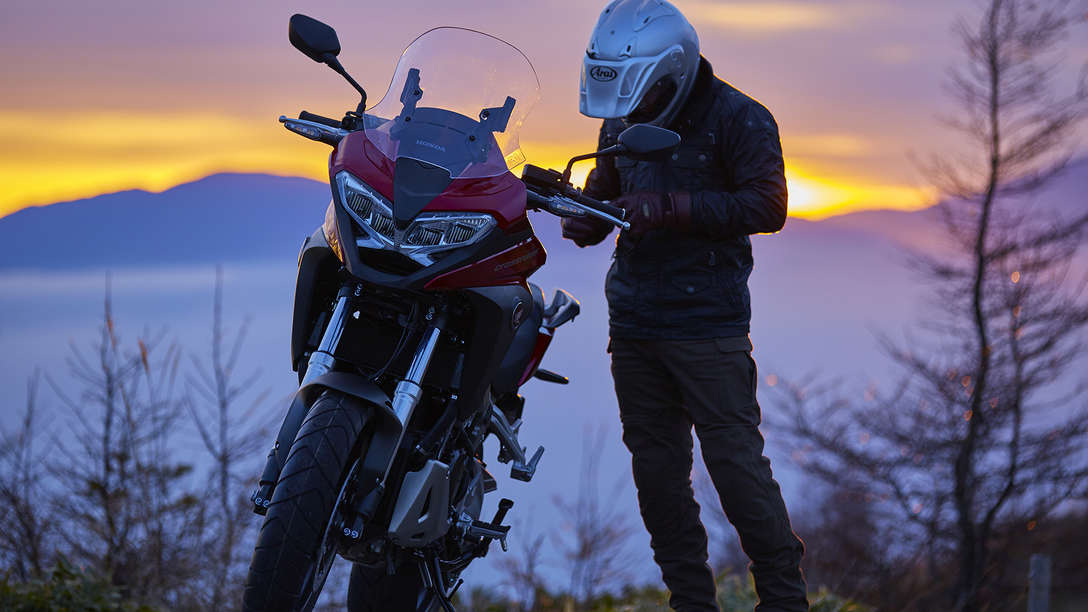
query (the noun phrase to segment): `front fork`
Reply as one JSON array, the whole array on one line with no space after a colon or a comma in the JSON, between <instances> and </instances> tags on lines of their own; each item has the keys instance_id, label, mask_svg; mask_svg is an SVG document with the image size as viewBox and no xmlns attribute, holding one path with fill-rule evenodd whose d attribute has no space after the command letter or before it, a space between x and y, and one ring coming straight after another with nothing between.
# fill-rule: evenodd
<instances>
[{"instance_id":1,"label":"front fork","mask_svg":"<svg viewBox=\"0 0 1088 612\"><path fill-rule=\"evenodd\" d=\"M426 330L422 341L417 349L406 377L396 385L391 406L400 424L398 435L393 448L398 448L406 426L422 396L421 384L441 336L441 317L436 317L433 308L427 312L426 318L431 324ZM255 513L265 514L272 497L275 486L292 444L310 407L301 393L297 393L282 424L273 447L269 453L257 488L251 496ZM342 287L318 347L310 356L305 374L300 384L300 390L332 370L336 362L334 355L342 337L348 314L350 299L361 295L362 285ZM385 480L392 463L392 456L382 475L381 482Z\"/></svg>"},{"instance_id":2,"label":"front fork","mask_svg":"<svg viewBox=\"0 0 1088 612\"><path fill-rule=\"evenodd\" d=\"M331 316L318 347L310 356L304 377L300 384L300 388L304 387L317 378L331 371L335 363L334 355L344 331L350 295L359 296L362 290L361 286L357 285L352 289L346 286L340 290Z\"/></svg>"}]
</instances>

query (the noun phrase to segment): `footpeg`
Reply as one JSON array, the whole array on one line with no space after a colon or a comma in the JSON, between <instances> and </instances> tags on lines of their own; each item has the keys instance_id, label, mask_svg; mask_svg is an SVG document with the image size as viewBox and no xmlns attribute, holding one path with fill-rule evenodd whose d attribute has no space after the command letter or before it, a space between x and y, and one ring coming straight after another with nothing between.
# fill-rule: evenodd
<instances>
[{"instance_id":1,"label":"footpeg","mask_svg":"<svg viewBox=\"0 0 1088 612\"><path fill-rule=\"evenodd\" d=\"M497 460L502 463L512 462L511 473L512 478L526 482L531 480L535 472L540 459L544 451L544 447L539 447L531 458L527 460L524 447L521 447L517 436L521 423L520 419L511 424L507 420L504 413L493 404L491 410L490 432L495 434L499 438L501 446Z\"/></svg>"},{"instance_id":2,"label":"footpeg","mask_svg":"<svg viewBox=\"0 0 1088 612\"><path fill-rule=\"evenodd\" d=\"M514 479L529 482L535 473L539 461L545 449L541 446L537 450L532 457L527 463L519 461L514 461L511 470L510 476Z\"/></svg>"},{"instance_id":3,"label":"footpeg","mask_svg":"<svg viewBox=\"0 0 1088 612\"><path fill-rule=\"evenodd\" d=\"M557 289L551 302L545 309L543 313L543 321L542 326L547 329L552 330L575 318L580 313L580 306L578 301L569 293L561 289Z\"/></svg>"},{"instance_id":4,"label":"footpeg","mask_svg":"<svg viewBox=\"0 0 1088 612\"><path fill-rule=\"evenodd\" d=\"M504 526L500 524L515 503L511 500L503 497L500 501L495 515L490 523L484 523L473 520L470 524L466 522L467 526L465 530L466 535L473 535L483 539L477 548L477 556L483 557L487 554L491 541L498 539L504 552L508 550L506 539L510 526Z\"/></svg>"},{"instance_id":5,"label":"footpeg","mask_svg":"<svg viewBox=\"0 0 1088 612\"><path fill-rule=\"evenodd\" d=\"M470 537L476 537L488 540L499 540L500 544L504 551L508 550L506 538L511 526L495 525L476 520L467 529L466 534Z\"/></svg>"},{"instance_id":6,"label":"footpeg","mask_svg":"<svg viewBox=\"0 0 1088 612\"><path fill-rule=\"evenodd\" d=\"M547 370L539 368L534 372L533 377L543 381L558 384L562 384L564 385L569 384L569 379L563 375Z\"/></svg>"}]
</instances>

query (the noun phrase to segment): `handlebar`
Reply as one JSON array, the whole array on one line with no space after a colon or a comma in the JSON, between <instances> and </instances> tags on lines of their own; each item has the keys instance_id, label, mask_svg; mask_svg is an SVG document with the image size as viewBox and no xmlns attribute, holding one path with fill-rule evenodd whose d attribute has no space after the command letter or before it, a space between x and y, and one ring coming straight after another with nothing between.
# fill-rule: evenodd
<instances>
[{"instance_id":1,"label":"handlebar","mask_svg":"<svg viewBox=\"0 0 1088 612\"><path fill-rule=\"evenodd\" d=\"M529 208L534 209L544 210L561 217L579 217L588 215L602 219L624 230L630 229L630 224L623 220L626 213L624 209L612 206L606 203L599 202L591 198L577 194L577 199L560 194L544 195L536 192L531 188L527 188L527 201Z\"/></svg>"},{"instance_id":2,"label":"handlebar","mask_svg":"<svg viewBox=\"0 0 1088 612\"><path fill-rule=\"evenodd\" d=\"M626 211L622 208L614 206L608 203L599 201L584 195L579 194L580 196L577 201L588 207L608 215L623 220L626 216Z\"/></svg>"},{"instance_id":3,"label":"handlebar","mask_svg":"<svg viewBox=\"0 0 1088 612\"><path fill-rule=\"evenodd\" d=\"M322 116L304 110L299 113L299 119L301 120L315 122L331 127L339 129L343 127L342 121Z\"/></svg>"},{"instance_id":4,"label":"handlebar","mask_svg":"<svg viewBox=\"0 0 1088 612\"><path fill-rule=\"evenodd\" d=\"M625 210L605 202L601 202L584 194L578 189L572 186L565 175L556 171L544 169L530 164L525 166L522 177L528 191L527 202L531 208L545 210L559 216L578 217L589 215L605 220L620 228L629 229L630 224L624 221L626 214Z\"/></svg>"}]
</instances>

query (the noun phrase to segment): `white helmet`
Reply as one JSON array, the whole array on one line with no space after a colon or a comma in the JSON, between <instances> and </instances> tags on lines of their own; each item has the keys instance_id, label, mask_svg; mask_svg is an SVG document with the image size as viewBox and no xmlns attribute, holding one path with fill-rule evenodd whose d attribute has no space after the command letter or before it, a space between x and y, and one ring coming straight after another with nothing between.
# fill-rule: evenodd
<instances>
[{"instance_id":1,"label":"white helmet","mask_svg":"<svg viewBox=\"0 0 1088 612\"><path fill-rule=\"evenodd\" d=\"M650 123L665 127L671 122L687 98L694 82L700 61L698 38L694 29L676 7L663 0L614 0L603 10L591 35L581 73L580 112L586 116L602 118L624 118L630 123Z\"/></svg>"}]
</instances>

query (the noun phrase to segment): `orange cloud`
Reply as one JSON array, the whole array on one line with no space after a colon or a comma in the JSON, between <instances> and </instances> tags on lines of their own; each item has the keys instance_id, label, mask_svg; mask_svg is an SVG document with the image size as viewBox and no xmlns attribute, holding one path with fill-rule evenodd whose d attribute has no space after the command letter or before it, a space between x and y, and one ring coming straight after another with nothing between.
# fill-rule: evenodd
<instances>
[{"instance_id":1,"label":"orange cloud","mask_svg":"<svg viewBox=\"0 0 1088 612\"><path fill-rule=\"evenodd\" d=\"M787 155L793 155L811 157L858 157L871 154L875 151L872 143L863 137L849 133L814 133L790 132L782 135L782 145Z\"/></svg>"},{"instance_id":2,"label":"orange cloud","mask_svg":"<svg viewBox=\"0 0 1088 612\"><path fill-rule=\"evenodd\" d=\"M260 120L205 113L98 113L58 115L27 112L0 112L0 129L6 136L0 152L0 182L6 186L0 194L0 216L26 206L94 196L99 194L134 188L158 191L217 172L259 172L327 180L327 147L285 132L272 116ZM787 177L790 189L790 211L793 216L817 218L864 208L919 208L931 201L931 195L907 185L888 184L867 178L817 173L808 163L810 154L864 156L870 147L863 139L847 134L815 134L792 136L787 145ZM596 138L589 137L574 142L528 140L522 144L530 163L561 170L570 156L592 150ZM574 167L573 182L581 186L594 163L581 162ZM790 159L791 152L799 153L805 162Z\"/></svg>"},{"instance_id":3,"label":"orange cloud","mask_svg":"<svg viewBox=\"0 0 1088 612\"><path fill-rule=\"evenodd\" d=\"M263 121L200 113L97 113L62 115L25 112L0 112L0 131L6 135L0 152L0 216L28 205L43 204L135 188L157 191L220 171L259 172L306 176L321 179L326 176L327 147L301 139L282 130L271 115Z\"/></svg>"},{"instance_id":4,"label":"orange cloud","mask_svg":"<svg viewBox=\"0 0 1088 612\"><path fill-rule=\"evenodd\" d=\"M930 189L924 189L909 185L882 183L858 178L818 174L787 159L786 175L789 194L789 216L816 219L867 209L883 209L914 210L931 205L936 200L936 193Z\"/></svg>"},{"instance_id":5,"label":"orange cloud","mask_svg":"<svg viewBox=\"0 0 1088 612\"><path fill-rule=\"evenodd\" d=\"M843 7L803 2L701 2L677 3L687 18L703 27L707 26L750 33L769 33L798 30L820 29L830 27L841 21Z\"/></svg>"}]
</instances>

